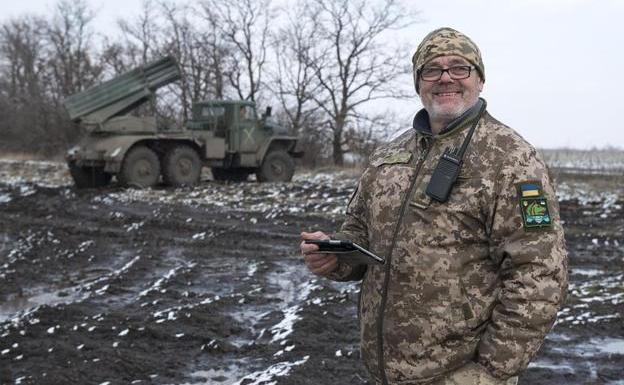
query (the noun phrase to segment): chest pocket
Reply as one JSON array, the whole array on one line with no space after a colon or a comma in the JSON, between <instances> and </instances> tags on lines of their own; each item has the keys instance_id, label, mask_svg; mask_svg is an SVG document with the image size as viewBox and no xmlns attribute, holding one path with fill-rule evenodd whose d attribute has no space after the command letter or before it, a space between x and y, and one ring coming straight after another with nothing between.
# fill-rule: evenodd
<instances>
[{"instance_id":1,"label":"chest pocket","mask_svg":"<svg viewBox=\"0 0 624 385\"><path fill-rule=\"evenodd\" d=\"M375 176L371 191L371 195L385 200L392 201L399 198L403 191L408 188L410 179L413 174L413 169L409 163L412 157L411 152L396 152L389 154L378 156L371 160L371 164L375 169Z\"/></svg>"},{"instance_id":2,"label":"chest pocket","mask_svg":"<svg viewBox=\"0 0 624 385\"><path fill-rule=\"evenodd\" d=\"M370 224L369 230L370 242L380 249L385 249L390 241L394 230L401 214L400 209L411 179L414 173L414 169L410 163L412 159L412 152L402 150L390 153L380 154L372 158L370 162L374 169L368 185L367 211Z\"/></svg>"},{"instance_id":3,"label":"chest pocket","mask_svg":"<svg viewBox=\"0 0 624 385\"><path fill-rule=\"evenodd\" d=\"M447 202L449 206L463 209L472 208L479 209L479 200L478 198L483 188L481 185L479 177L471 174L470 171L462 171L458 176Z\"/></svg>"},{"instance_id":4,"label":"chest pocket","mask_svg":"<svg viewBox=\"0 0 624 385\"><path fill-rule=\"evenodd\" d=\"M371 196L380 198L386 200L392 201L396 199L401 195L403 190L409 186L409 181L414 171L410 164L412 153L405 151L383 154L372 159L370 163L375 169L375 177L371 187Z\"/></svg>"},{"instance_id":5,"label":"chest pocket","mask_svg":"<svg viewBox=\"0 0 624 385\"><path fill-rule=\"evenodd\" d=\"M447 225L457 228L458 234L464 239L471 238L476 234L480 234L484 231L486 218L482 206L483 186L480 178L467 172L462 172L459 176L452 190L448 201L438 206L438 210L442 215L446 216L448 221ZM434 204L439 205L436 201Z\"/></svg>"},{"instance_id":6,"label":"chest pocket","mask_svg":"<svg viewBox=\"0 0 624 385\"><path fill-rule=\"evenodd\" d=\"M411 212L416 221L427 228L424 240L427 244L434 244L438 242L442 244L450 244L454 241L461 242L475 241L479 239L484 231L486 219L483 214L481 199L482 184L479 178L470 173L471 170L463 169L452 189L448 200L443 203L438 202L429 197L425 192L430 179L430 174L417 181L417 185L410 201ZM453 229L451 237L449 229Z\"/></svg>"},{"instance_id":7,"label":"chest pocket","mask_svg":"<svg viewBox=\"0 0 624 385\"><path fill-rule=\"evenodd\" d=\"M436 205L445 205L459 208L459 206L464 207L464 205L468 203L466 200L468 198L466 189L477 194L478 190L475 186L476 179L468 172L462 170L458 176L456 181L452 188L448 201L444 203L433 202ZM413 194L410 202L410 206L417 209L426 210L432 203L432 198L425 193L431 177L432 170L427 170L430 172L425 172L418 176Z\"/></svg>"}]
</instances>

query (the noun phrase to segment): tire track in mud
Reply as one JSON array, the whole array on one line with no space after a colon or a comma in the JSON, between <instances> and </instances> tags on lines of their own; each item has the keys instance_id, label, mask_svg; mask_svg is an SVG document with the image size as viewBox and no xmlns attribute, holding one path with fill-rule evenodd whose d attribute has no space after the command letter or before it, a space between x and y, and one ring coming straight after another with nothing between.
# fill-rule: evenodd
<instances>
[{"instance_id":1,"label":"tire track in mud","mask_svg":"<svg viewBox=\"0 0 624 385\"><path fill-rule=\"evenodd\" d=\"M34 272L32 266L44 265L46 250L51 251L53 263L65 271L60 278L52 279L38 291L49 294L44 303L33 308L35 293L24 294L32 300L21 301L25 310L2 325L4 338L32 336L52 360L26 357L31 343L18 344L4 354L28 360L37 370L22 371L16 364L8 372L2 372L3 378L20 378L22 383L72 381L88 372L93 380L175 382L186 376L192 380L199 367L215 368L217 363L241 362L231 374L245 383L286 374L292 366L305 363L306 357L290 361L266 359L293 351L294 345L286 343L295 322L299 320L300 304L314 287L297 254L297 235L289 225L276 226L264 218L265 214L162 205L138 202L123 204L109 201L104 193L72 194L60 189L34 187L33 192L21 201L8 202L10 219L29 226L27 234L8 227L2 236L9 242L13 237L23 240L26 246L17 248L23 264L15 262L6 269L26 274ZM164 368L158 363L158 356L169 363ZM63 253L53 247L61 242L64 248ZM37 270L38 276L50 277ZM154 352L154 344L161 353Z\"/></svg>"},{"instance_id":2,"label":"tire track in mud","mask_svg":"<svg viewBox=\"0 0 624 385\"><path fill-rule=\"evenodd\" d=\"M299 230L334 229L350 192L351 181L328 177L274 185L204 183L196 189L135 191L115 189L76 192L64 182L45 179L45 174L62 175L46 162L41 173L31 170L0 185L0 383L41 384L71 383L225 384L367 384L366 372L358 356L359 331L356 316L358 285L334 283L311 276L303 265L297 249ZM616 385L624 378L624 352L620 344L624 341L622 282L624 271L624 212L620 195L602 193L578 198L567 195L561 205L570 257L571 284L567 302L538 357L521 379L519 384L590 383ZM10 175L0 162L0 175ZM8 171L20 171L14 163Z\"/></svg>"}]
</instances>

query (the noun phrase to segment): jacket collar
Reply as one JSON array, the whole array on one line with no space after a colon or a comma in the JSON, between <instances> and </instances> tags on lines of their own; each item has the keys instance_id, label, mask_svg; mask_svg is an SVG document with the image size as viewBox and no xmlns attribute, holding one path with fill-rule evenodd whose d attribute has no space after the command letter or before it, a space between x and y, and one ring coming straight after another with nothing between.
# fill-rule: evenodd
<instances>
[{"instance_id":1,"label":"jacket collar","mask_svg":"<svg viewBox=\"0 0 624 385\"><path fill-rule=\"evenodd\" d=\"M441 137L446 136L454 132L458 132L467 126L477 118L481 107L485 101L483 98L479 98L475 104L461 115L449 123L438 135L434 135L431 130L428 112L423 108L416 114L413 120L413 127L417 133L428 136L437 136Z\"/></svg>"}]
</instances>

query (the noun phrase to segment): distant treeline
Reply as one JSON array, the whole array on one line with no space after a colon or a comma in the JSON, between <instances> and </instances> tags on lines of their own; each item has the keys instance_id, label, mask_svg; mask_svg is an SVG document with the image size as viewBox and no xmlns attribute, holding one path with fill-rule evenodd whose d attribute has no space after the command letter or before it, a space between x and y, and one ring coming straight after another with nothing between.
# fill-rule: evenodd
<instances>
[{"instance_id":1,"label":"distant treeline","mask_svg":"<svg viewBox=\"0 0 624 385\"><path fill-rule=\"evenodd\" d=\"M63 0L56 4L52 13L45 16L27 14L2 22L0 29L0 152L21 152L49 155L61 154L80 137L81 128L70 121L62 105L64 98L149 61L168 55L178 59L183 78L163 91L152 111L165 123L179 126L189 117L192 100L221 99L247 99L257 102L260 109L272 104L278 120L302 140L307 153L306 162L310 165L320 162L342 164L347 153L356 157L366 156L387 133L395 129L393 116L388 113L371 113L371 104L380 99L412 96L408 50L389 44L388 33L412 24L416 19L415 14L407 12L398 0L293 0L279 8L267 0L205 0L189 2L145 1L141 12L118 21L114 38L93 29L93 20L97 15L86 0Z\"/></svg>"},{"instance_id":2,"label":"distant treeline","mask_svg":"<svg viewBox=\"0 0 624 385\"><path fill-rule=\"evenodd\" d=\"M604 149L590 149L586 150L572 149L541 149L540 151L549 167L561 171L567 171L575 173L588 173L615 174L624 175L624 150L616 148L606 148Z\"/></svg>"}]
</instances>

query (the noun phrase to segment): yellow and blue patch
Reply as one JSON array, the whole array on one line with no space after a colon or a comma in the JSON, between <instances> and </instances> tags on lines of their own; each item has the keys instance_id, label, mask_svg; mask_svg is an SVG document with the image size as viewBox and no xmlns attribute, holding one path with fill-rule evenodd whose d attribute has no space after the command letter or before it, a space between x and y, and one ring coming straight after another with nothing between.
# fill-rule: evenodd
<instances>
[{"instance_id":1,"label":"yellow and blue patch","mask_svg":"<svg viewBox=\"0 0 624 385\"><path fill-rule=\"evenodd\" d=\"M517 186L520 208L522 215L523 225L526 230L538 229L551 227L553 220L550 214L547 201L542 190L541 182L537 181L529 181L518 183Z\"/></svg>"},{"instance_id":2,"label":"yellow and blue patch","mask_svg":"<svg viewBox=\"0 0 624 385\"><path fill-rule=\"evenodd\" d=\"M521 193L523 198L527 197L531 197L540 196L540 185L539 185L535 183L521 183L520 186Z\"/></svg>"}]
</instances>

